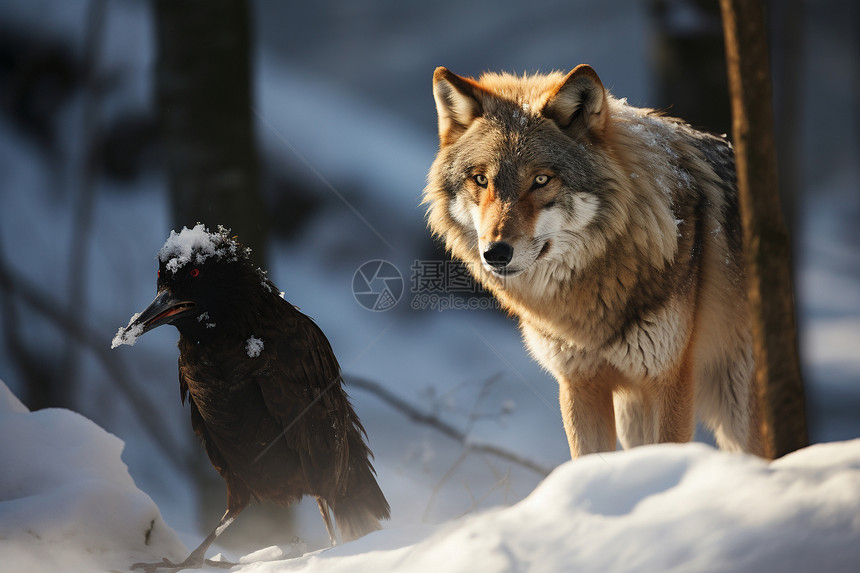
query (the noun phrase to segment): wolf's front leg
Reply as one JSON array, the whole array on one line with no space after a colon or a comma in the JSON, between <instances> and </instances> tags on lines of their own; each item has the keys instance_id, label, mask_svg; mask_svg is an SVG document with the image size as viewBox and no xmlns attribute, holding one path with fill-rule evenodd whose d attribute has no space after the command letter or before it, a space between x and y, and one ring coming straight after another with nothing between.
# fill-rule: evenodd
<instances>
[{"instance_id":1,"label":"wolf's front leg","mask_svg":"<svg viewBox=\"0 0 860 573\"><path fill-rule=\"evenodd\" d=\"M650 394L640 387L630 385L613 392L614 404L618 439L624 450L643 445L656 443L658 439L657 414Z\"/></svg>"},{"instance_id":2,"label":"wolf's front leg","mask_svg":"<svg viewBox=\"0 0 860 573\"><path fill-rule=\"evenodd\" d=\"M661 443L668 442L674 442L683 443L692 440L695 429L695 393L691 352L689 348L679 361L665 372L650 382L649 388L657 420L657 441Z\"/></svg>"},{"instance_id":3,"label":"wolf's front leg","mask_svg":"<svg viewBox=\"0 0 860 573\"><path fill-rule=\"evenodd\" d=\"M562 377L558 379L560 388L559 397L562 416L572 458L575 459L583 455L604 451L614 451L616 447L616 429L611 385L600 374L590 378L579 378L573 379Z\"/></svg>"}]
</instances>

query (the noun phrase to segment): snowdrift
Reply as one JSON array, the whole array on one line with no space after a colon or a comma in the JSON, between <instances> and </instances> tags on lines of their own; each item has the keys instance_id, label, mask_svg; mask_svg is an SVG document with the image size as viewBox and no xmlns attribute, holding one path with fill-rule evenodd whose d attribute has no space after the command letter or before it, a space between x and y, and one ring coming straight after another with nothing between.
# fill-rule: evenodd
<instances>
[{"instance_id":1,"label":"snowdrift","mask_svg":"<svg viewBox=\"0 0 860 573\"><path fill-rule=\"evenodd\" d=\"M770 464L749 455L724 453L702 444L666 444L586 457L560 466L523 501L511 507L489 511L442 526L421 542L390 550L397 532L380 531L349 545L299 559L244 567L243 572L307 571L312 572L400 571L433 573L453 571L509 572L514 571L555 572L731 571L735 572L860 571L860 441L816 445Z\"/></svg>"},{"instance_id":2,"label":"snowdrift","mask_svg":"<svg viewBox=\"0 0 860 573\"><path fill-rule=\"evenodd\" d=\"M750 571L860 571L860 440L812 446L770 464L749 455L723 453L703 444L667 444L590 456L560 466L524 500L514 506L490 510L437 526L401 527L380 531L348 544L294 558L296 546L268 547L242 558L234 570L246 573L302 570L308 572L495 572ZM185 558L186 551L148 496L136 488L120 458L123 443L78 414L57 408L30 413L0 381L0 562L7 571L125 571L133 561Z\"/></svg>"},{"instance_id":3,"label":"snowdrift","mask_svg":"<svg viewBox=\"0 0 860 573\"><path fill-rule=\"evenodd\" d=\"M0 570L12 572L66 572L125 571L136 561L157 561L166 555L182 560L187 552L172 530L165 525L153 501L137 488L120 457L124 443L81 415L62 409L47 409L31 413L0 380L0 532Z\"/></svg>"}]
</instances>

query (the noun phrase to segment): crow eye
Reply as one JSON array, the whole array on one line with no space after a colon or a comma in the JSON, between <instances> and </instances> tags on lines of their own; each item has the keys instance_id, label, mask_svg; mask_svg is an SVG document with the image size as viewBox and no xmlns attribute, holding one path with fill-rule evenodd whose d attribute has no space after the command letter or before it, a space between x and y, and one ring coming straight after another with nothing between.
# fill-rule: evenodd
<instances>
[{"instance_id":1,"label":"crow eye","mask_svg":"<svg viewBox=\"0 0 860 573\"><path fill-rule=\"evenodd\" d=\"M483 187L487 187L488 183L488 179L485 175L481 174L478 174L474 176L474 180L479 186Z\"/></svg>"},{"instance_id":2,"label":"crow eye","mask_svg":"<svg viewBox=\"0 0 860 573\"><path fill-rule=\"evenodd\" d=\"M194 268L189 271L189 275L192 277L197 277L200 273L199 269L195 268Z\"/></svg>"},{"instance_id":3,"label":"crow eye","mask_svg":"<svg viewBox=\"0 0 860 573\"><path fill-rule=\"evenodd\" d=\"M541 187L546 185L550 179L550 177L546 175L542 174L534 177L534 188Z\"/></svg>"}]
</instances>

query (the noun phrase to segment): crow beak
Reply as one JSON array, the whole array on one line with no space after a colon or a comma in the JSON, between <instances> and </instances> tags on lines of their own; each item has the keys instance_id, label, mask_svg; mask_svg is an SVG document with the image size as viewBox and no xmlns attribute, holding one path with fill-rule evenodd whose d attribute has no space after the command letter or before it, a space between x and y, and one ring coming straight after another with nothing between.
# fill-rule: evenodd
<instances>
[{"instance_id":1,"label":"crow beak","mask_svg":"<svg viewBox=\"0 0 860 573\"><path fill-rule=\"evenodd\" d=\"M175 297L168 287L160 290L153 302L126 328L130 329L136 325L143 325L140 335L161 325L171 323L179 316L191 311L195 305L194 301L181 300Z\"/></svg>"},{"instance_id":2,"label":"crow beak","mask_svg":"<svg viewBox=\"0 0 860 573\"><path fill-rule=\"evenodd\" d=\"M112 342L112 348L124 344L133 345L137 338L143 334L163 324L170 324L179 317L193 311L196 304L192 301L179 299L175 297L169 288L162 288L149 306L140 313L134 316L125 328L120 328Z\"/></svg>"}]
</instances>

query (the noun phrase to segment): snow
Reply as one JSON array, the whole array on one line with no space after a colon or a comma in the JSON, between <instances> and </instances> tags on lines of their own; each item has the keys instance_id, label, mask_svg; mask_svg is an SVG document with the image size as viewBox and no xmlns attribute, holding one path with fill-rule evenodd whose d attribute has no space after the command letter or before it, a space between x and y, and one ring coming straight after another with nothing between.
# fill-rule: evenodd
<instances>
[{"instance_id":1,"label":"snow","mask_svg":"<svg viewBox=\"0 0 860 573\"><path fill-rule=\"evenodd\" d=\"M130 319L126 327L120 327L111 342L111 350L121 345L128 345L133 346L138 338L143 332L144 326L143 324L139 324L132 327L132 323L139 317L141 313L135 313Z\"/></svg>"},{"instance_id":2,"label":"snow","mask_svg":"<svg viewBox=\"0 0 860 573\"><path fill-rule=\"evenodd\" d=\"M205 326L207 329L216 327L216 323L209 321L210 317L208 311L204 312L197 317L197 322L202 322L206 320Z\"/></svg>"},{"instance_id":3,"label":"snow","mask_svg":"<svg viewBox=\"0 0 860 573\"><path fill-rule=\"evenodd\" d=\"M560 466L521 503L445 524L420 541L396 548L386 548L395 532L384 531L355 542L355 547L338 548L287 563L283 561L241 570L265 572L303 570L311 572L384 570L417 572L456 571L504 572L509 571L737 571L854 571L860 562L860 441L814 446L770 464L751 456L719 452L703 444L649 446L625 452L589 456Z\"/></svg>"},{"instance_id":4,"label":"snow","mask_svg":"<svg viewBox=\"0 0 860 573\"><path fill-rule=\"evenodd\" d=\"M244 564L254 564L254 563L296 558L301 557L307 553L306 545L301 540L297 539L288 546L272 546L264 548L244 556L239 559L239 563Z\"/></svg>"},{"instance_id":5,"label":"snow","mask_svg":"<svg viewBox=\"0 0 860 573\"><path fill-rule=\"evenodd\" d=\"M860 561L860 440L815 445L770 463L750 455L721 452L703 444L665 444L590 456L560 465L523 500L509 507L498 507L436 526L391 526L348 544L309 553L301 539L261 549L239 558L234 571L243 573L397 571L414 573L539 571L543 572L706 571L856 571ZM32 572L126 570L133 562L183 559L186 551L148 496L136 488L120 458L123 443L80 415L67 410L51 409L30 413L0 381L0 454L5 470L0 476L0 560L8 570Z\"/></svg>"},{"instance_id":6,"label":"snow","mask_svg":"<svg viewBox=\"0 0 860 573\"><path fill-rule=\"evenodd\" d=\"M0 458L3 470L0 474L0 561L5 571L52 572L56 571L79 572L126 570L131 563L143 560L159 560L163 557L183 558L186 551L173 532L164 522L154 502L136 487L120 457L123 447L123 442L79 414L63 409L46 409L31 413L0 380Z\"/></svg>"},{"instance_id":7,"label":"snow","mask_svg":"<svg viewBox=\"0 0 860 573\"><path fill-rule=\"evenodd\" d=\"M165 269L173 273L190 262L201 263L210 257L221 258L229 257L230 261L237 261L239 256L247 257L249 249L245 248L240 251L238 244L227 236L229 231L223 228L219 228L219 233L212 233L200 222L191 229L185 227L178 233L172 230L168 238L158 253L158 260L165 264Z\"/></svg>"},{"instance_id":8,"label":"snow","mask_svg":"<svg viewBox=\"0 0 860 573\"><path fill-rule=\"evenodd\" d=\"M246 341L246 352L249 357L254 358L259 356L264 347L264 340L257 338L252 335Z\"/></svg>"}]
</instances>

